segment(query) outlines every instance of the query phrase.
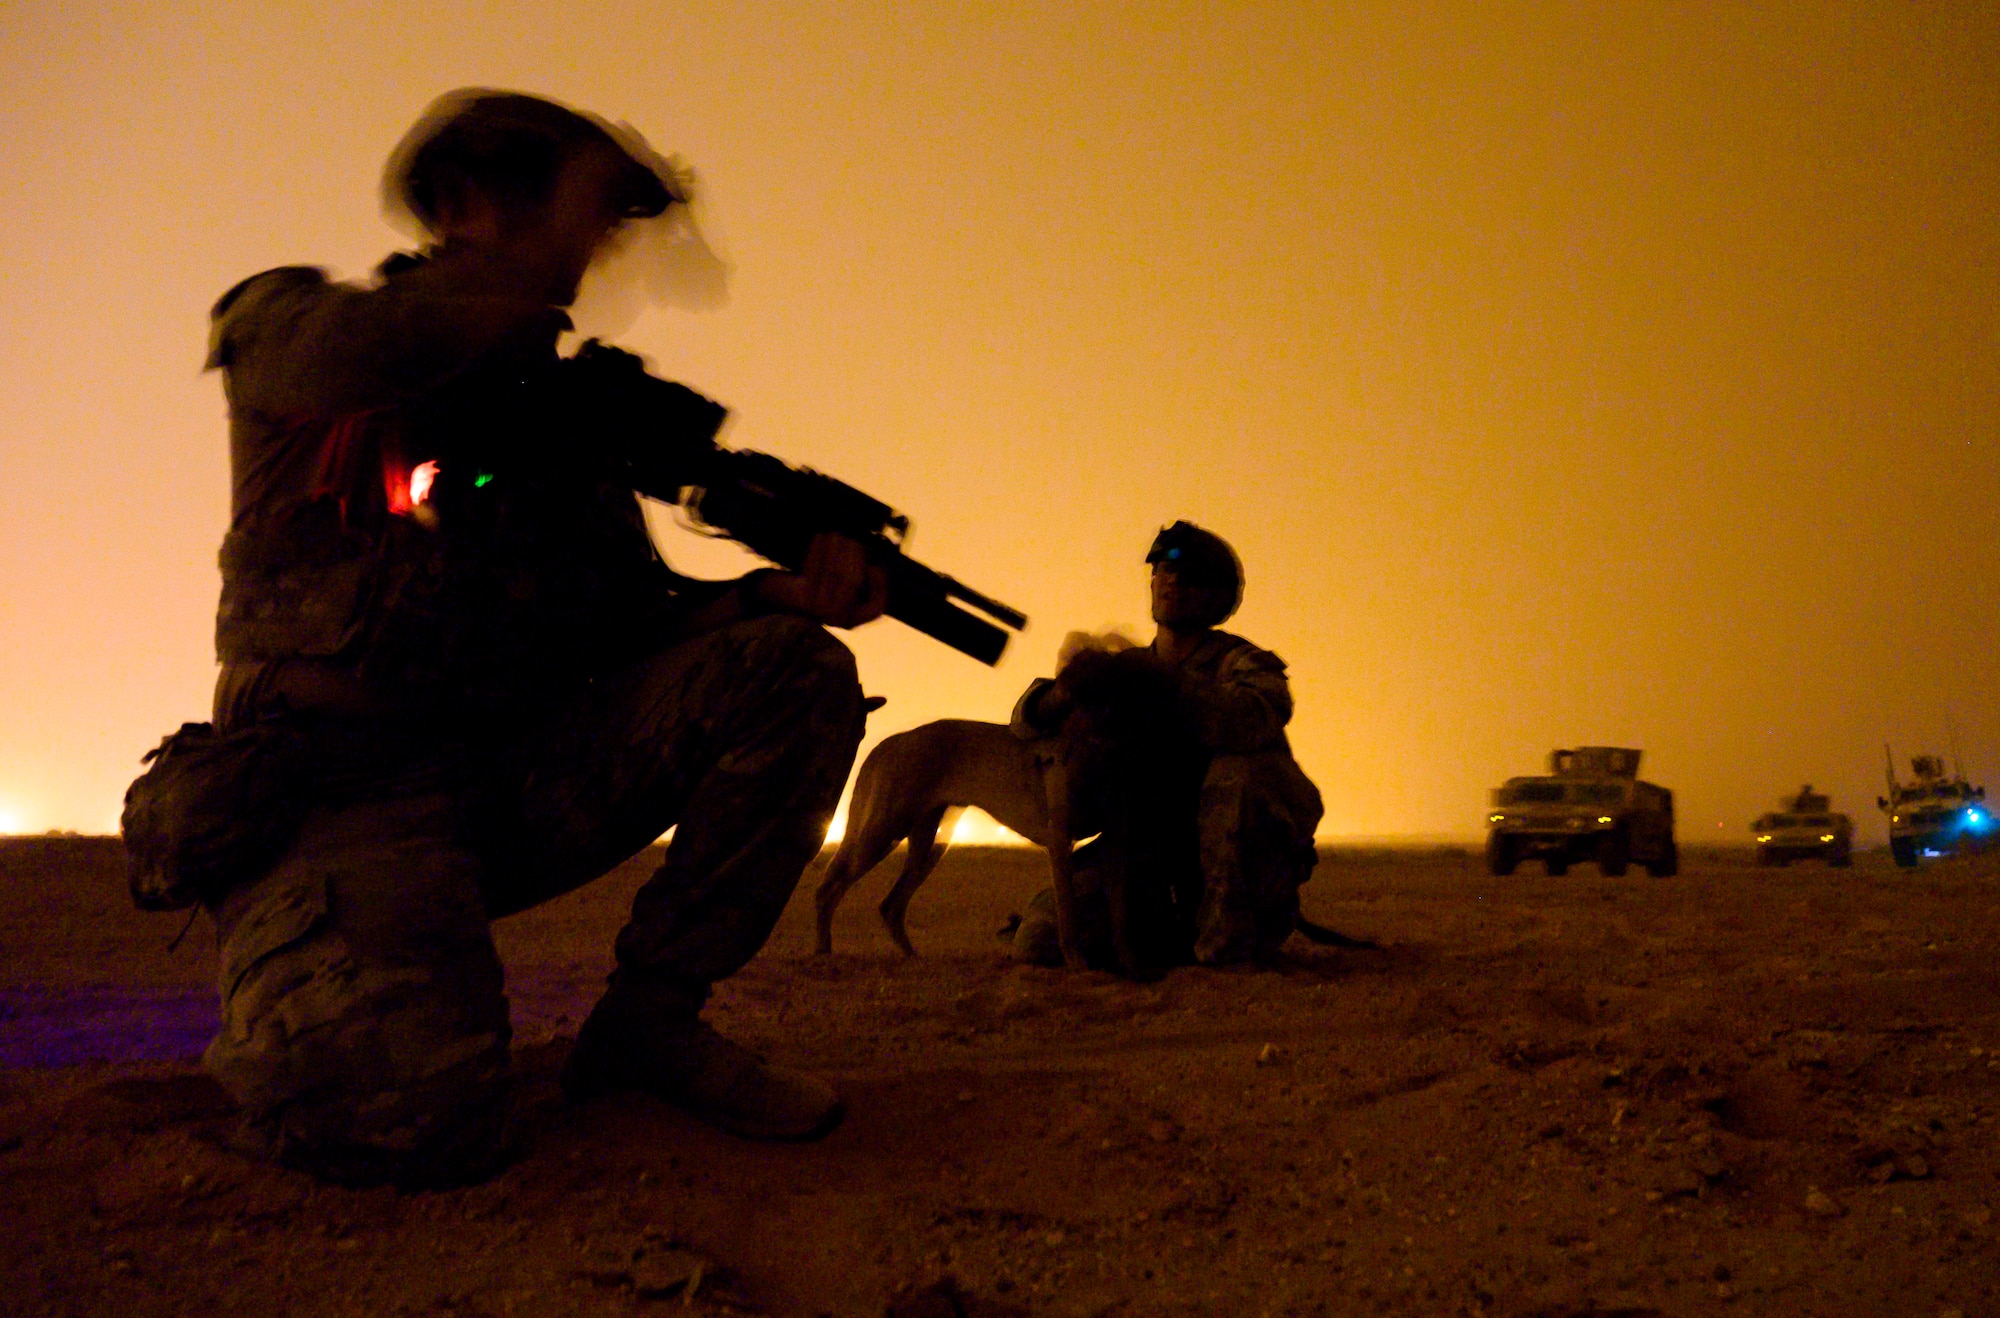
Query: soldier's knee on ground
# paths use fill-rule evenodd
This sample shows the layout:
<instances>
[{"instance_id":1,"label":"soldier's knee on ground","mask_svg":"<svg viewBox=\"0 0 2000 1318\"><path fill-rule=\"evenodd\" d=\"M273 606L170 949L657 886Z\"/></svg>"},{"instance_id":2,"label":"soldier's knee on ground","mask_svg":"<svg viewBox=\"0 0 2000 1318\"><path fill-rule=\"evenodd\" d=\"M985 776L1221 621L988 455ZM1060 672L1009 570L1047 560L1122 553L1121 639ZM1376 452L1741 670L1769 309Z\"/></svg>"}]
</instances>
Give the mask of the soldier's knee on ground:
<instances>
[{"instance_id":1,"label":"soldier's knee on ground","mask_svg":"<svg viewBox=\"0 0 2000 1318\"><path fill-rule=\"evenodd\" d=\"M1052 890L1043 889L1031 899L1014 934L1011 948L1013 959L1024 964L1059 967L1063 962Z\"/></svg>"},{"instance_id":2,"label":"soldier's knee on ground","mask_svg":"<svg viewBox=\"0 0 2000 1318\"><path fill-rule=\"evenodd\" d=\"M1296 844L1277 850L1256 846L1254 837L1241 851L1227 887L1211 884L1204 894L1194 952L1197 962L1209 966L1271 961L1296 927L1299 915L1298 889L1311 870L1290 859L1298 854Z\"/></svg>"},{"instance_id":3,"label":"soldier's knee on ground","mask_svg":"<svg viewBox=\"0 0 2000 1318\"><path fill-rule=\"evenodd\" d=\"M500 970L483 918L471 860L451 843L438 802L376 803L314 816L292 852L272 873L225 898L217 907L222 1026L203 1063L243 1106L259 1153L330 1179L351 1183L444 1184L476 1178L497 1166L505 1154L509 1031Z\"/></svg>"},{"instance_id":4,"label":"soldier's knee on ground","mask_svg":"<svg viewBox=\"0 0 2000 1318\"><path fill-rule=\"evenodd\" d=\"M1106 896L1096 873L1089 867L1080 867L1074 875L1074 915L1079 949L1088 965L1099 970L1118 968ZM1030 901L1013 936L1012 953L1016 962L1061 968L1065 964L1053 888L1043 888Z\"/></svg>"},{"instance_id":5,"label":"soldier's knee on ground","mask_svg":"<svg viewBox=\"0 0 2000 1318\"><path fill-rule=\"evenodd\" d=\"M377 1000L358 1002L344 1019L323 1022L318 1039L293 1045L290 1060L296 1090L285 1097L247 1111L243 1150L336 1183L355 1185L394 1184L411 1190L477 1182L505 1165L515 1141L506 1048L495 1035L465 1037L453 1022L428 1020L425 1003L386 1004ZM227 1084L240 1077L227 1057L209 1059L210 1069Z\"/></svg>"}]
</instances>

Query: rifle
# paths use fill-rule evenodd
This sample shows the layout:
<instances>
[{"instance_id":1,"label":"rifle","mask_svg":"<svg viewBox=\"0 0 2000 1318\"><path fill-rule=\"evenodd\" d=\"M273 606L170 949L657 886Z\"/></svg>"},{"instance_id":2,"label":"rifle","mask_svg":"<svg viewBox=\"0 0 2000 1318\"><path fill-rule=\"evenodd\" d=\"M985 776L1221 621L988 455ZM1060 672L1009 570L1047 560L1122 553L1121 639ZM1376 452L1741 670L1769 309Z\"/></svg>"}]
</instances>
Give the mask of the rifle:
<instances>
[{"instance_id":1,"label":"rifle","mask_svg":"<svg viewBox=\"0 0 2000 1318\"><path fill-rule=\"evenodd\" d=\"M637 439L626 455L637 492L684 507L699 526L710 528L790 571L801 570L814 536L831 531L862 543L887 577L887 615L988 665L997 664L1010 638L1006 630L1026 627L1026 615L910 558L903 550L910 519L885 503L837 479L760 452L721 448L714 439L728 413L722 406L683 386L649 375L640 358L592 340L566 364L589 409L612 413L613 431Z\"/></svg>"}]
</instances>

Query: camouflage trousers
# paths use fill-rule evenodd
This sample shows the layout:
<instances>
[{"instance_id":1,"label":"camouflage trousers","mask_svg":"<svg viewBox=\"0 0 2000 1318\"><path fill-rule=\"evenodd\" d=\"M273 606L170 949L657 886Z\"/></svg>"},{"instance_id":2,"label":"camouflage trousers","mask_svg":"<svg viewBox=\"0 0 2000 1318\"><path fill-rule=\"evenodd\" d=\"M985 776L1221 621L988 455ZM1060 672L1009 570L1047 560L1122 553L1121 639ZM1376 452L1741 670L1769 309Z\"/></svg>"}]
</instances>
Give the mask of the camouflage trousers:
<instances>
[{"instance_id":1,"label":"camouflage trousers","mask_svg":"<svg viewBox=\"0 0 2000 1318\"><path fill-rule=\"evenodd\" d=\"M1183 900L1177 857L1125 855L1121 840L1104 837L1077 850L1076 872L1078 931L1087 963L1102 967L1114 966L1104 872L1115 866L1126 869L1125 888L1143 904L1127 916L1140 922L1135 940L1146 945L1141 957L1155 964L1194 961L1212 965L1270 959L1295 928L1299 913L1298 889L1309 879L1317 859L1312 840L1323 809L1319 793L1287 751L1217 756L1209 760L1195 805L1200 897L1176 919L1156 908L1160 903ZM1052 892L1045 890L1032 901L1013 937L1015 958L1043 966L1062 964ZM1136 865L1169 871L1158 875L1129 873ZM1178 947L1168 926L1180 925Z\"/></svg>"},{"instance_id":2,"label":"camouflage trousers","mask_svg":"<svg viewBox=\"0 0 2000 1318\"><path fill-rule=\"evenodd\" d=\"M1195 959L1205 965L1269 959L1296 927L1299 914L1298 890L1310 877L1317 860L1312 840L1324 809L1317 789L1286 750L1241 755L1218 755L1211 761L1202 783L1197 813L1203 889L1196 920Z\"/></svg>"},{"instance_id":3,"label":"camouflage trousers","mask_svg":"<svg viewBox=\"0 0 2000 1318\"><path fill-rule=\"evenodd\" d=\"M652 1001L663 1018L694 1016L713 982L738 970L763 944L824 837L863 730L861 695L852 654L819 627L793 618L747 620L676 646L585 687L536 730L493 749L479 778L426 783L398 771L344 776L341 793L313 809L292 849L271 871L216 903L223 1024L203 1063L243 1104L262 1153L337 1181L436 1184L479 1177L503 1156L508 1134L508 1009L488 921L561 895L604 873L677 826L662 865L637 895L616 947L620 991Z\"/></svg>"}]
</instances>

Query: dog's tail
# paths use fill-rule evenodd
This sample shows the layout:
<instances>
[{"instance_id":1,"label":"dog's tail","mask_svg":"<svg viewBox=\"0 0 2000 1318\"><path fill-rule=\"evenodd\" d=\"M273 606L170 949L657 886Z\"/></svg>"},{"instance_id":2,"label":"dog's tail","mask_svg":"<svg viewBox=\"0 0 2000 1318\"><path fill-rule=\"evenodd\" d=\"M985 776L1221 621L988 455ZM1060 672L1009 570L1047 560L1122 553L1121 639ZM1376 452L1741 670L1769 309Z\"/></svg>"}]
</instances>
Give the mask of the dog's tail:
<instances>
[{"instance_id":1,"label":"dog's tail","mask_svg":"<svg viewBox=\"0 0 2000 1318\"><path fill-rule=\"evenodd\" d=\"M1298 932L1316 944L1353 949L1377 949L1380 945L1374 940L1350 936L1314 922L1300 915L1296 925Z\"/></svg>"}]
</instances>

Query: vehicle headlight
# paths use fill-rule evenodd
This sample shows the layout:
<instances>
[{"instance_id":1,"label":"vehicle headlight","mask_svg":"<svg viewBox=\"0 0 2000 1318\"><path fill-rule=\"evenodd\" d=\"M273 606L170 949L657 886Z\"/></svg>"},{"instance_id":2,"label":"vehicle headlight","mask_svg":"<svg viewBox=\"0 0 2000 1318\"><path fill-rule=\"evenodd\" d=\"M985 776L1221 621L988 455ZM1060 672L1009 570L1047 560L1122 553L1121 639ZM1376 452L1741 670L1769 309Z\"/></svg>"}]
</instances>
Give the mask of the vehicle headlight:
<instances>
[{"instance_id":1,"label":"vehicle headlight","mask_svg":"<svg viewBox=\"0 0 2000 1318\"><path fill-rule=\"evenodd\" d=\"M1598 824L1609 824L1613 822L1612 816L1600 816L1596 819Z\"/></svg>"},{"instance_id":2,"label":"vehicle headlight","mask_svg":"<svg viewBox=\"0 0 2000 1318\"><path fill-rule=\"evenodd\" d=\"M1506 815L1502 813L1493 813L1488 816L1488 823L1502 823L1506 821Z\"/></svg>"},{"instance_id":3,"label":"vehicle headlight","mask_svg":"<svg viewBox=\"0 0 2000 1318\"><path fill-rule=\"evenodd\" d=\"M1767 843L1771 841L1771 835L1765 834L1757 836L1756 841L1759 843Z\"/></svg>"},{"instance_id":4,"label":"vehicle headlight","mask_svg":"<svg viewBox=\"0 0 2000 1318\"><path fill-rule=\"evenodd\" d=\"M1833 834L1825 834L1820 836L1820 841L1824 843L1829 843L1834 841L1835 839Z\"/></svg>"}]
</instances>

